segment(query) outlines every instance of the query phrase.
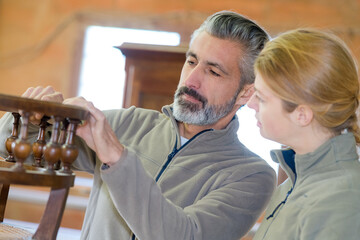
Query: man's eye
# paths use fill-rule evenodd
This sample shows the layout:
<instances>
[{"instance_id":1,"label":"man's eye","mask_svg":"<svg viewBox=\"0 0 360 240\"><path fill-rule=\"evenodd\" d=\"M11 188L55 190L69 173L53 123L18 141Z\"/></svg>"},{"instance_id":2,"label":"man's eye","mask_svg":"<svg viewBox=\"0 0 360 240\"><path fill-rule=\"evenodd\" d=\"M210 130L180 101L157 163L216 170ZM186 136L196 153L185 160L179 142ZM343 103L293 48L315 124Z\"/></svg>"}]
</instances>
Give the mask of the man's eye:
<instances>
[{"instance_id":1,"label":"man's eye","mask_svg":"<svg viewBox=\"0 0 360 240\"><path fill-rule=\"evenodd\" d=\"M212 70L210 70L211 74L213 74L215 76L219 77L221 75L216 72Z\"/></svg>"},{"instance_id":2,"label":"man's eye","mask_svg":"<svg viewBox=\"0 0 360 240\"><path fill-rule=\"evenodd\" d=\"M194 61L188 60L187 59L187 63L190 65L191 65L195 64Z\"/></svg>"}]
</instances>

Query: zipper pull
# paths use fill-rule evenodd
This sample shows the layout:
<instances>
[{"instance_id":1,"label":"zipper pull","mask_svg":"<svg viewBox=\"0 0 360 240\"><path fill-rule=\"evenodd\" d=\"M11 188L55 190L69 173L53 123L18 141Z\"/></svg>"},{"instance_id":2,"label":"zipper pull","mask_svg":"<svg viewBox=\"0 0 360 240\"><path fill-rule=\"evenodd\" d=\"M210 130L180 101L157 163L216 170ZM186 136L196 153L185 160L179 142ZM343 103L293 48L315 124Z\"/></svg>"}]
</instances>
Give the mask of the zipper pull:
<instances>
[{"instance_id":1,"label":"zipper pull","mask_svg":"<svg viewBox=\"0 0 360 240\"><path fill-rule=\"evenodd\" d=\"M172 159L177 152L177 150L175 147L174 149L168 156L168 160Z\"/></svg>"}]
</instances>

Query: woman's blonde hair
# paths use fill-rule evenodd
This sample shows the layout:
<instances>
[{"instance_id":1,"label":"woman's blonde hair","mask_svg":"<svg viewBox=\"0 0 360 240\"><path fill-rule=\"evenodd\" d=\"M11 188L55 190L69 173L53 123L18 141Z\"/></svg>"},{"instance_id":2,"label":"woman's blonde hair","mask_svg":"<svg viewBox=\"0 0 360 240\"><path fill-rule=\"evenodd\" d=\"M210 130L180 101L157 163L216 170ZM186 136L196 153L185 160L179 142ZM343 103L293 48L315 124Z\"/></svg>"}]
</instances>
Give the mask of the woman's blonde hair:
<instances>
[{"instance_id":1,"label":"woman's blonde hair","mask_svg":"<svg viewBox=\"0 0 360 240\"><path fill-rule=\"evenodd\" d=\"M305 104L311 107L313 111L315 119L323 126L331 130L336 134L340 134L344 129L353 132L357 143L360 143L360 135L357 118L357 111L359 103L359 78L355 60L351 53L344 42L333 34L318 30L312 29L298 29L283 33L266 44L255 63L255 72L260 73L268 86L282 99L284 108L287 112L291 112L300 104Z\"/></svg>"}]
</instances>

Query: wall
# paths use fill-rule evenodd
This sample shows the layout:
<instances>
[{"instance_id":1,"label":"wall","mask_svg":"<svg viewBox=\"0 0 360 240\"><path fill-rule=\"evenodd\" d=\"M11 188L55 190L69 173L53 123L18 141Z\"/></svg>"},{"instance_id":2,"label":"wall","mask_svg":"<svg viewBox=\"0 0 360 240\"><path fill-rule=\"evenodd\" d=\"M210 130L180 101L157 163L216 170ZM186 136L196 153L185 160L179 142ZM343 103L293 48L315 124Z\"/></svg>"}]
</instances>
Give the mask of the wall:
<instances>
[{"instance_id":1,"label":"wall","mask_svg":"<svg viewBox=\"0 0 360 240\"><path fill-rule=\"evenodd\" d=\"M52 85L55 89L64 93L65 97L76 96L84 30L89 25L94 24L123 27L175 31L179 32L182 37L182 44L187 45L191 32L209 15L216 11L225 9L239 12L255 20L269 31L273 35L285 30L305 26L327 28L336 32L347 42L360 62L360 0L257 0L225 0L219 1L195 0L150 0L140 0L136 1L128 0L35 0L31 1L17 0L0 0L0 93L5 93L19 95L31 86L44 85Z\"/></svg>"},{"instance_id":2,"label":"wall","mask_svg":"<svg viewBox=\"0 0 360 240\"><path fill-rule=\"evenodd\" d=\"M30 0L0 0L0 93L19 95L25 91L27 87L40 85L44 86L51 85L57 90L63 92L66 97L75 96L77 91L79 71L82 52L83 37L86 26L94 24L98 25L159 30L175 31L181 34L183 45L187 45L192 31L199 26L206 17L214 12L221 10L233 10L254 19L274 36L279 32L298 27L318 27L332 30L344 39L360 63L360 0L251 0L195 0L136 0ZM76 219L80 224L83 219Z\"/></svg>"}]
</instances>

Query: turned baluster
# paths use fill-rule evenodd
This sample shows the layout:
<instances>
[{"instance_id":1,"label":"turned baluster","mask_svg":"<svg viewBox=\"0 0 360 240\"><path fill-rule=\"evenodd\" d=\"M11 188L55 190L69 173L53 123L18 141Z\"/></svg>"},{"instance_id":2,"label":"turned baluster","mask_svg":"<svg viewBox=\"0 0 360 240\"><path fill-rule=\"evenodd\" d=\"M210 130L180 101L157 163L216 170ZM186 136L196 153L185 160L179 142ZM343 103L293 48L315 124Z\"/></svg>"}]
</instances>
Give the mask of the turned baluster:
<instances>
[{"instance_id":1,"label":"turned baluster","mask_svg":"<svg viewBox=\"0 0 360 240\"><path fill-rule=\"evenodd\" d=\"M62 145L65 143L67 134L67 130L69 123L70 122L66 119L65 118L62 122L62 125L60 134L58 142Z\"/></svg>"},{"instance_id":2,"label":"turned baluster","mask_svg":"<svg viewBox=\"0 0 360 240\"><path fill-rule=\"evenodd\" d=\"M37 140L33 143L32 150L33 148L34 162L34 166L39 167L43 167L42 158L43 160L43 152L46 145L45 136L46 129L49 125L49 123L47 122L50 118L46 116L44 116L41 120L41 121L39 125L40 127L38 136Z\"/></svg>"},{"instance_id":3,"label":"turned baluster","mask_svg":"<svg viewBox=\"0 0 360 240\"><path fill-rule=\"evenodd\" d=\"M15 142L18 137L18 131L20 116L20 115L21 114L13 112L12 114L14 118L13 126L12 129L12 133L10 137L8 138L7 139L5 144L6 146L6 150L7 150L9 155L8 156L6 159L6 161L11 162L15 162L15 160L12 149L12 143Z\"/></svg>"},{"instance_id":4,"label":"turned baluster","mask_svg":"<svg viewBox=\"0 0 360 240\"><path fill-rule=\"evenodd\" d=\"M78 150L74 143L74 135L75 137L77 127L80 122L79 120L71 119L69 119L69 124L67 132L67 136L66 143L63 145L62 150L61 160L63 164L63 168L60 172L67 173L72 173L71 166L72 164L76 159L78 155Z\"/></svg>"},{"instance_id":5,"label":"turned baluster","mask_svg":"<svg viewBox=\"0 0 360 240\"><path fill-rule=\"evenodd\" d=\"M63 146L65 143L67 134L67 130L69 123L70 122L66 119L65 118L62 122L61 130L60 132L59 141L58 139L59 144ZM57 170L61 168L61 160L58 160L56 164L55 165L55 170Z\"/></svg>"},{"instance_id":6,"label":"turned baluster","mask_svg":"<svg viewBox=\"0 0 360 240\"><path fill-rule=\"evenodd\" d=\"M44 151L44 158L48 165L47 168L47 172L50 173L54 173L54 164L60 159L61 155L61 146L58 141L59 139L60 129L60 123L62 119L61 117L56 117L56 116L52 118L54 118L54 122L50 142L46 144Z\"/></svg>"},{"instance_id":7,"label":"turned baluster","mask_svg":"<svg viewBox=\"0 0 360 240\"><path fill-rule=\"evenodd\" d=\"M23 164L24 162L30 154L31 152L31 145L27 140L29 116L29 112L24 112L22 116L22 123L20 133L20 138L16 140L16 141L12 143L12 150L16 160L16 163L13 168L14 171L25 171Z\"/></svg>"}]
</instances>

